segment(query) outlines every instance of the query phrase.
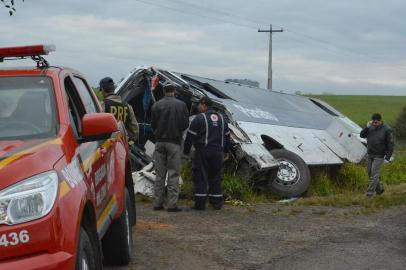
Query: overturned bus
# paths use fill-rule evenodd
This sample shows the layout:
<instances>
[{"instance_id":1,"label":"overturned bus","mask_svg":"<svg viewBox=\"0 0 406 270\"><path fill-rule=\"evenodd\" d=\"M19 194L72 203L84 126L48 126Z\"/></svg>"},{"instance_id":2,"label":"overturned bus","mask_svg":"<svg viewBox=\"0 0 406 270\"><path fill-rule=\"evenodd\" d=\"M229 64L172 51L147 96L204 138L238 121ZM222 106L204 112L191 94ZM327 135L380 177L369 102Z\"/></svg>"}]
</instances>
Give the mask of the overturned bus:
<instances>
[{"instance_id":1,"label":"overturned bus","mask_svg":"<svg viewBox=\"0 0 406 270\"><path fill-rule=\"evenodd\" d=\"M231 166L261 177L250 177L266 182L266 186L279 195L287 197L299 196L308 190L311 180L309 166L337 165L347 162L359 163L367 153L363 140L359 137L360 127L325 102L313 98L271 91L239 84L221 81L154 68L139 67L135 69L119 83L115 91L125 101L132 106L140 125L140 134L139 147L133 147L132 153L136 160L138 169L146 165L152 158L145 153L143 145L148 141L154 141L150 124L150 113L152 104L163 96L163 83L172 82L176 87L176 97L186 103L192 116L195 112L195 108L198 101L202 96L207 96L214 100L214 109L223 113L229 123L233 145Z\"/></svg>"}]
</instances>

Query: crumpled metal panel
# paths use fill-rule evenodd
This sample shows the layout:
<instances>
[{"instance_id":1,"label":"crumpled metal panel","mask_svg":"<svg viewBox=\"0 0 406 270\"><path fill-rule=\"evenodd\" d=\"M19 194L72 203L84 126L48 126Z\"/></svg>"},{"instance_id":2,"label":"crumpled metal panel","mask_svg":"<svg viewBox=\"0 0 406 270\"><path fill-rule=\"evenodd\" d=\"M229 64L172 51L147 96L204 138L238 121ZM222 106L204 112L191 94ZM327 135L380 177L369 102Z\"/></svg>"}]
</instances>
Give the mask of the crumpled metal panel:
<instances>
[{"instance_id":1,"label":"crumpled metal panel","mask_svg":"<svg viewBox=\"0 0 406 270\"><path fill-rule=\"evenodd\" d=\"M332 121L330 126L325 130L308 129L270 125L247 122L239 122L239 126L243 129L247 131L249 130L248 135L254 143L260 141L260 135L267 135L282 144L284 148L297 154L309 165L338 164L342 164L344 159L356 163L360 162L366 154L366 148L358 138L358 133L354 133L350 130L338 120Z\"/></svg>"},{"instance_id":2,"label":"crumpled metal panel","mask_svg":"<svg viewBox=\"0 0 406 270\"><path fill-rule=\"evenodd\" d=\"M326 134L322 131L318 136L320 140L336 154L340 157L354 163L359 163L367 153L367 149L362 143L359 136L360 128L358 132L354 132L354 130L342 123L341 118L335 120L331 122L330 126L326 129L326 133L330 136L325 136Z\"/></svg>"},{"instance_id":3,"label":"crumpled metal panel","mask_svg":"<svg viewBox=\"0 0 406 270\"><path fill-rule=\"evenodd\" d=\"M278 161L274 159L274 158L270 153L262 144L253 143L245 144L247 143L242 143L241 145L240 143L241 150L244 152L249 163L257 167L257 169L261 171L266 170L273 168L280 166L279 165Z\"/></svg>"},{"instance_id":4,"label":"crumpled metal panel","mask_svg":"<svg viewBox=\"0 0 406 270\"><path fill-rule=\"evenodd\" d=\"M245 158L249 162L251 166L255 167L257 170L262 171L271 169L279 166L279 164L270 153L268 149L266 149L261 141L252 142L248 136L238 127L236 123L232 123L234 124L229 124L229 128L231 131L231 139L237 146L236 155L238 160Z\"/></svg>"},{"instance_id":5,"label":"crumpled metal panel","mask_svg":"<svg viewBox=\"0 0 406 270\"><path fill-rule=\"evenodd\" d=\"M134 190L135 194L142 194L146 196L153 197L154 193L154 187L156 176L155 168L153 163L151 163L147 165L141 170L132 173L132 176L134 184ZM181 176L179 176L179 183L180 187L183 183L183 180ZM167 184L167 177L165 181L165 187Z\"/></svg>"},{"instance_id":6,"label":"crumpled metal panel","mask_svg":"<svg viewBox=\"0 0 406 270\"><path fill-rule=\"evenodd\" d=\"M156 175L155 172L153 163L150 163L141 170L132 173L132 176L134 184L134 188L135 194L139 193L147 196L152 197L153 195L154 184Z\"/></svg>"},{"instance_id":7,"label":"crumpled metal panel","mask_svg":"<svg viewBox=\"0 0 406 270\"><path fill-rule=\"evenodd\" d=\"M260 135L266 135L274 139L284 146L284 148L298 155L304 160L306 164L311 165L338 164L342 164L343 160L338 156L318 138L320 138L322 134L324 138L330 135L325 131L291 127L271 125L248 122L239 122L240 127L248 132L248 136L254 140L252 141L258 140Z\"/></svg>"}]
</instances>

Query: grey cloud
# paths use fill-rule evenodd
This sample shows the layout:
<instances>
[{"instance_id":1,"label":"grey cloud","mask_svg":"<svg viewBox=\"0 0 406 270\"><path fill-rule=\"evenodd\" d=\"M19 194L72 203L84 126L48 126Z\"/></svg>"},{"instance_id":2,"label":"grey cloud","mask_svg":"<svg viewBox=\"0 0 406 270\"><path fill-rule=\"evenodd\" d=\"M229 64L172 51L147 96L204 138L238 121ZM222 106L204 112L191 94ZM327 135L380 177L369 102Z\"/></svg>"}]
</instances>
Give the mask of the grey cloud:
<instances>
[{"instance_id":1,"label":"grey cloud","mask_svg":"<svg viewBox=\"0 0 406 270\"><path fill-rule=\"evenodd\" d=\"M172 69L220 79L240 77L257 80L265 87L267 70L268 34L255 32L258 27L265 28L271 23L285 28L286 32L274 35L274 86L278 89L300 90L304 92L322 92L326 89L332 89L336 92L403 94L403 74L406 69L406 57L403 46L406 40L404 35L406 4L399 0L388 1L368 0L349 1L297 0L274 1L262 0L252 1L236 0L232 1L150 0L135 1L125 0L114 1L100 0L81 1L77 0L55 2L50 0L17 2L17 13L12 18L0 13L0 45L39 43L55 43L58 51L49 57L51 63L74 67L82 71L96 84L99 78L108 74L118 80L137 65L157 65ZM382 79L375 83L369 77ZM199 11L195 6L204 6Z\"/></svg>"}]
</instances>

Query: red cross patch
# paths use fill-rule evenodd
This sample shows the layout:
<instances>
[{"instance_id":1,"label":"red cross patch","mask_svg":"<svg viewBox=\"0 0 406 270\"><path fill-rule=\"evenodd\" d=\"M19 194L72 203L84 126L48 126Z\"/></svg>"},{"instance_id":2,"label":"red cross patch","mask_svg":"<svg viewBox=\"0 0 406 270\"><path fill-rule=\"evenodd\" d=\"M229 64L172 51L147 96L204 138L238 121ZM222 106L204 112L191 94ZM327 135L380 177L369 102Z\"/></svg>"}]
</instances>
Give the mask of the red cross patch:
<instances>
[{"instance_id":1,"label":"red cross patch","mask_svg":"<svg viewBox=\"0 0 406 270\"><path fill-rule=\"evenodd\" d=\"M210 117L213 122L217 122L218 120L218 116L215 114L211 114L211 116Z\"/></svg>"}]
</instances>

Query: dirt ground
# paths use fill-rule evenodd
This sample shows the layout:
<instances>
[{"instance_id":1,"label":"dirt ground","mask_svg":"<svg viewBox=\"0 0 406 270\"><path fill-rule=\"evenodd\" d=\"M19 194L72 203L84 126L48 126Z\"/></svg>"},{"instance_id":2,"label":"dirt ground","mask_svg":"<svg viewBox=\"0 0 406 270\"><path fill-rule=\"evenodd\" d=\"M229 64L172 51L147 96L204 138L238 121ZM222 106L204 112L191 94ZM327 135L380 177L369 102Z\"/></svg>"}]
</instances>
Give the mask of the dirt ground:
<instances>
[{"instance_id":1,"label":"dirt ground","mask_svg":"<svg viewBox=\"0 0 406 270\"><path fill-rule=\"evenodd\" d=\"M240 207L226 206L221 212L210 209L204 212L192 211L188 205L183 205L184 211L179 213L157 212L152 210L152 205L138 202L137 209L138 222L135 228L135 248L133 260L128 267L114 268L110 267L109 270L139 269L190 269L194 270L207 269L248 269L252 270L263 269L406 269L406 206L392 208L371 213L359 208L344 208L282 205L277 203Z\"/></svg>"}]
</instances>

